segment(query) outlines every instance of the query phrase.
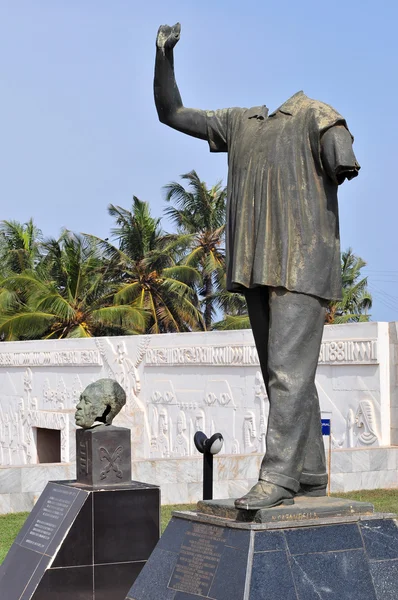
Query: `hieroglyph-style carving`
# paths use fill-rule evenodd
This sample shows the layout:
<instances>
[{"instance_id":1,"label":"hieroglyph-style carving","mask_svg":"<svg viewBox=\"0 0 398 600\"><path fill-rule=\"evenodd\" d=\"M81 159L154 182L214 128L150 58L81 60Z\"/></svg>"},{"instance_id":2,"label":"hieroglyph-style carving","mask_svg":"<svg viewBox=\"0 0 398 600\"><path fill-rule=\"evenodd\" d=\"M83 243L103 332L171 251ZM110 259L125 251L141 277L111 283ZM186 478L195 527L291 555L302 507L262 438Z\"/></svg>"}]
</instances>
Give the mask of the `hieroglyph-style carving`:
<instances>
[{"instance_id":1,"label":"hieroglyph-style carving","mask_svg":"<svg viewBox=\"0 0 398 600\"><path fill-rule=\"evenodd\" d=\"M23 366L28 367L46 366L67 367L81 367L97 365L102 366L100 354L95 350L69 350L67 351L42 351L20 352L0 352L0 367L19 367Z\"/></svg>"},{"instance_id":2,"label":"hieroglyph-style carving","mask_svg":"<svg viewBox=\"0 0 398 600\"><path fill-rule=\"evenodd\" d=\"M79 474L84 476L88 475L89 471L88 456L88 441L83 441L85 442L80 441L78 454L77 459L77 466Z\"/></svg>"},{"instance_id":3,"label":"hieroglyph-style carving","mask_svg":"<svg viewBox=\"0 0 398 600\"><path fill-rule=\"evenodd\" d=\"M259 366L258 354L254 345L235 345L233 346L205 346L162 348L147 348L145 356L145 366L187 366L195 364L210 366ZM319 364L372 364L377 363L377 340L337 340L322 342L319 358Z\"/></svg>"},{"instance_id":4,"label":"hieroglyph-style carving","mask_svg":"<svg viewBox=\"0 0 398 600\"><path fill-rule=\"evenodd\" d=\"M0 465L7 466L16 464L24 464L27 462L28 452L28 447L24 437L24 431L20 413L5 412L0 405Z\"/></svg>"},{"instance_id":5,"label":"hieroglyph-style carving","mask_svg":"<svg viewBox=\"0 0 398 600\"><path fill-rule=\"evenodd\" d=\"M163 392L156 390L152 392L151 398L152 402L156 404L172 404L175 399L173 392L169 391L167 391Z\"/></svg>"},{"instance_id":6,"label":"hieroglyph-style carving","mask_svg":"<svg viewBox=\"0 0 398 600\"><path fill-rule=\"evenodd\" d=\"M136 408L144 410L138 398L141 390L140 378L137 367L141 364L150 341L150 336L144 336L138 348L135 360L131 359L127 352L125 341L120 341L115 347L108 338L101 339L96 337L95 342L108 377L117 381L125 391L127 399L126 406L127 412ZM109 353L113 359L109 359Z\"/></svg>"},{"instance_id":7,"label":"hieroglyph-style carving","mask_svg":"<svg viewBox=\"0 0 398 600\"><path fill-rule=\"evenodd\" d=\"M212 366L227 365L247 366L258 364L258 359L257 352L254 345L237 345L235 346L202 346L166 348L150 348L146 350L145 362L146 366L171 365L189 365L196 364Z\"/></svg>"},{"instance_id":8,"label":"hieroglyph-style carving","mask_svg":"<svg viewBox=\"0 0 398 600\"><path fill-rule=\"evenodd\" d=\"M210 392L205 396L204 400L206 405L211 406L217 404L221 406L226 406L230 404L232 400L232 398L231 394L227 392L223 392L218 395L212 392Z\"/></svg>"},{"instance_id":9,"label":"hieroglyph-style carving","mask_svg":"<svg viewBox=\"0 0 398 600\"><path fill-rule=\"evenodd\" d=\"M80 395L83 390L83 386L78 375L76 375L71 388L67 388L62 376L58 381L55 389L51 387L50 383L48 379L45 380L43 386L43 396L46 404L49 404L49 408L62 410L66 408L73 408L77 403Z\"/></svg>"},{"instance_id":10,"label":"hieroglyph-style carving","mask_svg":"<svg viewBox=\"0 0 398 600\"><path fill-rule=\"evenodd\" d=\"M346 340L342 341L330 341L322 343L320 351L319 362L321 364L334 364L339 363L362 364L370 364L377 363L377 340Z\"/></svg>"},{"instance_id":11,"label":"hieroglyph-style carving","mask_svg":"<svg viewBox=\"0 0 398 600\"><path fill-rule=\"evenodd\" d=\"M69 422L66 413L51 411L39 411L37 398L32 397L33 381L33 373L29 367L24 374L24 397L19 400L18 407L18 412L11 414L4 414L0 408L0 434L1 464L35 464L37 455L33 431L35 427L60 430L61 434L61 462L69 462Z\"/></svg>"}]
</instances>

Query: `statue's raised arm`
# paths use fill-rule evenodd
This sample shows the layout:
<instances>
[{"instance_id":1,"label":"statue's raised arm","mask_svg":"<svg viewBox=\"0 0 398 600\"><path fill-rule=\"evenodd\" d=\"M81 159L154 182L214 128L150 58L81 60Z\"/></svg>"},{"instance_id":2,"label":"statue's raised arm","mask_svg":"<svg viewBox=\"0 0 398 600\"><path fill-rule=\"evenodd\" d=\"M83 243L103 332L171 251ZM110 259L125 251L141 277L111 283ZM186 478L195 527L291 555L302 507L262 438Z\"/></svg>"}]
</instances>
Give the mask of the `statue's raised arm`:
<instances>
[{"instance_id":1,"label":"statue's raised arm","mask_svg":"<svg viewBox=\"0 0 398 600\"><path fill-rule=\"evenodd\" d=\"M161 122L169 126L182 132L201 139L207 139L206 114L203 110L187 108L183 106L181 96L176 83L174 71L174 61L173 50L180 38L181 25L178 23L173 26L163 25L159 27L156 43L156 53L154 87L154 92L155 102L159 118Z\"/></svg>"}]
</instances>

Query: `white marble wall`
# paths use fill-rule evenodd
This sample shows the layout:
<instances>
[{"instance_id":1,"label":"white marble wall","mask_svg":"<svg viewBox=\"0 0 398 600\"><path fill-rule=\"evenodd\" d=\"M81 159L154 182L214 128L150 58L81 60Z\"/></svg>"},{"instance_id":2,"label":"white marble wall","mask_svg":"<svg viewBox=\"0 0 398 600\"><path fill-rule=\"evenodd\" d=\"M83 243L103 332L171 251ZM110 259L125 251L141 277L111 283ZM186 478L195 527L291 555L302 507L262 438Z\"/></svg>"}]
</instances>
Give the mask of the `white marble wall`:
<instances>
[{"instance_id":1,"label":"white marble wall","mask_svg":"<svg viewBox=\"0 0 398 600\"><path fill-rule=\"evenodd\" d=\"M389 372L391 416L391 444L398 445L398 322L389 323L389 335L390 367Z\"/></svg>"},{"instance_id":2,"label":"white marble wall","mask_svg":"<svg viewBox=\"0 0 398 600\"><path fill-rule=\"evenodd\" d=\"M194 456L193 435L200 428L208 434L221 430L225 439L223 454L251 454L264 451L268 409L268 402L251 331L239 331L179 334L51 341L9 342L0 344L0 464L4 466L37 463L35 436L36 426L61 430L61 462L74 461L74 410L81 390L91 382L102 377L115 378L126 389L128 402L115 423L131 427L134 459ZM388 323L365 323L339 326L329 326L325 328L317 375L317 384L323 416L332 418L333 448L375 447L391 444L391 434L398 431L398 404L391 407L390 359L391 349Z\"/></svg>"},{"instance_id":3,"label":"white marble wall","mask_svg":"<svg viewBox=\"0 0 398 600\"><path fill-rule=\"evenodd\" d=\"M200 478L197 473L198 455L193 444L193 434L200 429L209 435L219 430L224 436L225 444L219 460L231 461L230 476L216 479L216 495L237 495L257 476L251 472L255 463L265 450L265 435L269 407L251 331L238 331L22 342L5 342L0 344L0 505L14 510L19 501L13 494L25 494L30 503L41 490L40 484L34 491L26 488L28 475L12 475L14 466L21 473L35 473L37 458L35 432L37 427L61 430L61 466L37 466L38 481L45 480L49 468L70 473L75 456L74 410L81 391L90 383L102 377L114 377L127 391L127 404L114 423L131 428L133 453L133 470L135 478L162 483L165 501L173 501L177 497L190 500L200 488ZM323 417L331 417L334 456L349 449L358 450L352 456L398 443L398 346L397 323L365 323L325 327L316 380ZM377 469L362 468L356 459L354 471L334 470L333 483L337 491L350 485L368 485L369 480L394 484L392 470L384 466L385 475L376 477ZM19 476L22 486L13 491ZM149 469L147 478L140 471ZM249 473L243 473L245 463Z\"/></svg>"},{"instance_id":4,"label":"white marble wall","mask_svg":"<svg viewBox=\"0 0 398 600\"><path fill-rule=\"evenodd\" d=\"M398 487L398 447L386 447L384 448L358 448L332 451L331 490L336 493L364 489L393 488ZM162 504L194 503L202 498L202 456L193 457L134 460L132 464L132 475L133 479L161 486ZM75 467L73 463L59 465L31 465L15 467L0 467L0 514L30 510L49 480L66 480L75 478ZM215 457L214 468L214 498L239 497L257 481L262 454L248 455L219 455Z\"/></svg>"}]
</instances>

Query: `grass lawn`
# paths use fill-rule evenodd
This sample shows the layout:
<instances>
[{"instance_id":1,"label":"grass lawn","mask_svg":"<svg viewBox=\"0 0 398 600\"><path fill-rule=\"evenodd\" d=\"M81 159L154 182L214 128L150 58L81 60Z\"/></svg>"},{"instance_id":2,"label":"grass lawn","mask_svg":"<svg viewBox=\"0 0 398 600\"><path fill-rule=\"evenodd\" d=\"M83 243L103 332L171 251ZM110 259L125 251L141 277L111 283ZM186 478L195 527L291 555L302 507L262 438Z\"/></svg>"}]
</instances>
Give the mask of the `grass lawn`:
<instances>
[{"instance_id":1,"label":"grass lawn","mask_svg":"<svg viewBox=\"0 0 398 600\"><path fill-rule=\"evenodd\" d=\"M29 513L26 512L22 513L13 513L6 515L0 515L0 564L3 560L18 533L25 521Z\"/></svg>"},{"instance_id":2,"label":"grass lawn","mask_svg":"<svg viewBox=\"0 0 398 600\"><path fill-rule=\"evenodd\" d=\"M332 494L336 497L346 498L359 501L370 502L374 504L376 512L398 513L398 489L389 489L385 490L367 490L355 492ZM0 563L2 562L9 549L20 529L24 523L29 513L15 513L6 515L0 515ZM196 505L182 504L178 505L162 506L161 513L161 526L163 532L169 521L173 510L191 510Z\"/></svg>"},{"instance_id":3,"label":"grass lawn","mask_svg":"<svg viewBox=\"0 0 398 600\"><path fill-rule=\"evenodd\" d=\"M367 490L345 493L340 493L332 494L333 496L341 498L348 498L352 500L367 502L371 502L375 508L375 512L395 513L398 514L398 489L385 489L381 490Z\"/></svg>"}]
</instances>

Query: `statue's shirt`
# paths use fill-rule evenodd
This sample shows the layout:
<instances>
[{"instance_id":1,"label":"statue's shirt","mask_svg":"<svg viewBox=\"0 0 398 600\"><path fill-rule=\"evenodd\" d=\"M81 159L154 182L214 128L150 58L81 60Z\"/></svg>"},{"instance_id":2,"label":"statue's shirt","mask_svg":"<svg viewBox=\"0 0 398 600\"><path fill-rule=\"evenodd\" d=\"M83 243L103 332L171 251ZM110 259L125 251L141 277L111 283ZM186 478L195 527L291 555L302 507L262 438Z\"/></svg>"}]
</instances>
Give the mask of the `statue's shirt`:
<instances>
[{"instance_id":1,"label":"statue's shirt","mask_svg":"<svg viewBox=\"0 0 398 600\"><path fill-rule=\"evenodd\" d=\"M227 286L230 291L242 291L246 288L261 286L283 287L291 291L314 295L326 299L339 299L341 295L341 276L337 189L343 172L349 179L357 174L359 167L352 149L352 137L342 116L330 106L307 97L303 92L298 92L270 116L265 106L248 109L232 108L207 112L208 138L211 152L228 152L229 167L226 240L227 262Z\"/></svg>"}]
</instances>

